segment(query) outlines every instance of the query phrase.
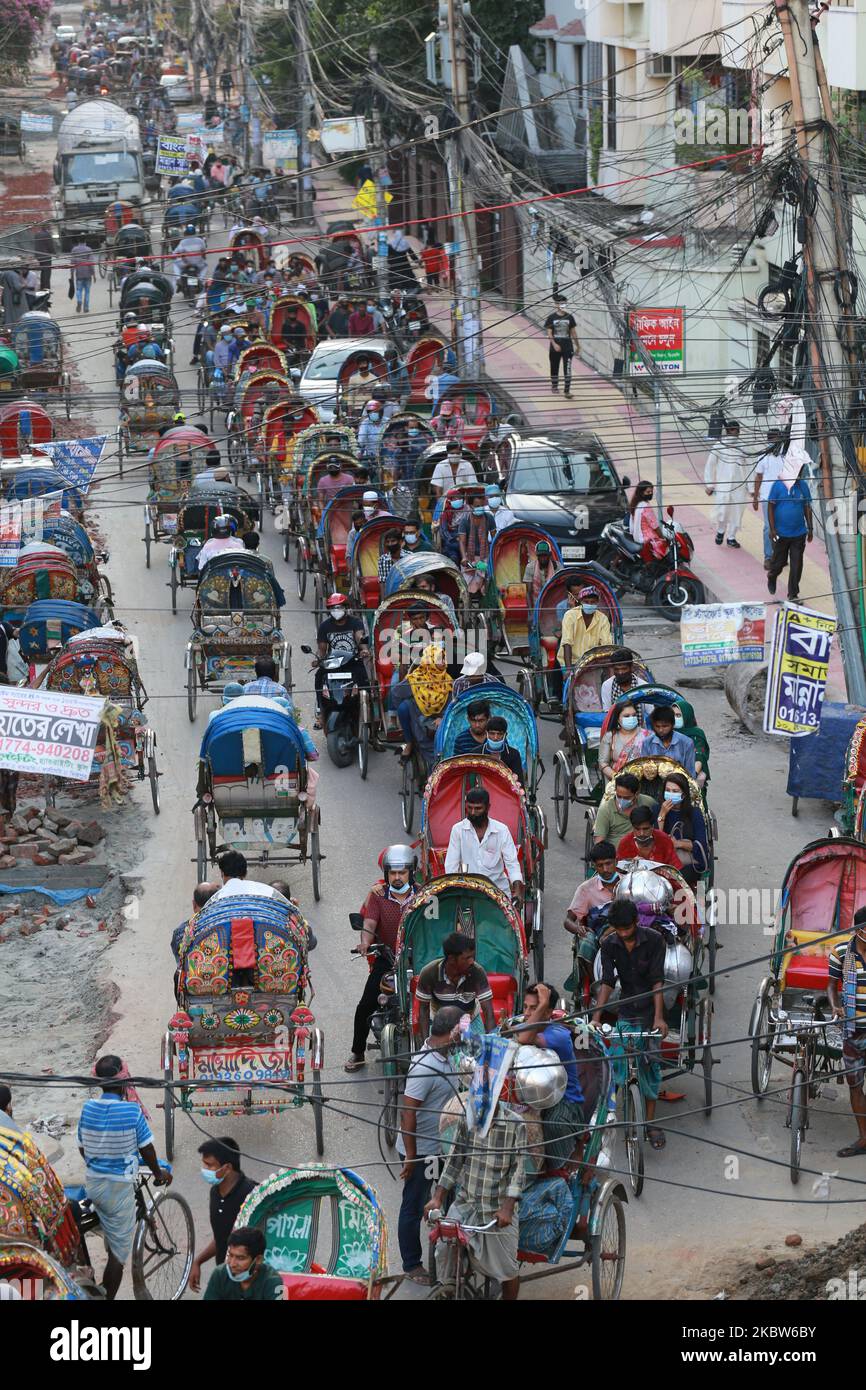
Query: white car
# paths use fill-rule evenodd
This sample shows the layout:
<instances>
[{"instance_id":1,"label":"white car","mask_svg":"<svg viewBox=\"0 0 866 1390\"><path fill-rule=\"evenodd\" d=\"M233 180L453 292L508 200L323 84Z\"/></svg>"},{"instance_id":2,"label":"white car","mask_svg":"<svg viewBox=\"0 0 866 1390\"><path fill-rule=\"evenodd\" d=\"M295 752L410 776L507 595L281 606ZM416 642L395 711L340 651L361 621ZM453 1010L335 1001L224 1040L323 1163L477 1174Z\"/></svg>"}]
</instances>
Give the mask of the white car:
<instances>
[{"instance_id":1,"label":"white car","mask_svg":"<svg viewBox=\"0 0 866 1390\"><path fill-rule=\"evenodd\" d=\"M160 80L160 86L167 94L170 102L178 104L193 101L193 91L190 77L185 74L163 74Z\"/></svg>"},{"instance_id":2,"label":"white car","mask_svg":"<svg viewBox=\"0 0 866 1390\"><path fill-rule=\"evenodd\" d=\"M55 29L54 34L55 40L59 43L67 43L71 44L75 41L77 32L76 28L71 25L60 25Z\"/></svg>"},{"instance_id":3,"label":"white car","mask_svg":"<svg viewBox=\"0 0 866 1390\"><path fill-rule=\"evenodd\" d=\"M298 388L300 395L306 400L317 407L324 423L331 423L335 417L336 386L340 369L348 356L352 353L367 351L384 356L386 349L392 346L391 340L385 337L343 338L327 340L317 345L306 364Z\"/></svg>"}]
</instances>

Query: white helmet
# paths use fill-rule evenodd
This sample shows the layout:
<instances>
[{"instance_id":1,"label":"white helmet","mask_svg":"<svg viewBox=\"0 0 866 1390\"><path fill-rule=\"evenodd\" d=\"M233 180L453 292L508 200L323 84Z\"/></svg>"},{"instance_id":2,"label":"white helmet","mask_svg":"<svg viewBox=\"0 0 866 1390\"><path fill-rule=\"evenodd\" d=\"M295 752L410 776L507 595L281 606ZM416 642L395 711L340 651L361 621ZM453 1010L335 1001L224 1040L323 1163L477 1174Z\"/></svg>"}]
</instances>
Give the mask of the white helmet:
<instances>
[{"instance_id":1,"label":"white helmet","mask_svg":"<svg viewBox=\"0 0 866 1390\"><path fill-rule=\"evenodd\" d=\"M414 872L418 864L417 854L411 847L403 844L395 844L388 847L382 856L381 865L384 872L396 870L406 870L410 873Z\"/></svg>"}]
</instances>

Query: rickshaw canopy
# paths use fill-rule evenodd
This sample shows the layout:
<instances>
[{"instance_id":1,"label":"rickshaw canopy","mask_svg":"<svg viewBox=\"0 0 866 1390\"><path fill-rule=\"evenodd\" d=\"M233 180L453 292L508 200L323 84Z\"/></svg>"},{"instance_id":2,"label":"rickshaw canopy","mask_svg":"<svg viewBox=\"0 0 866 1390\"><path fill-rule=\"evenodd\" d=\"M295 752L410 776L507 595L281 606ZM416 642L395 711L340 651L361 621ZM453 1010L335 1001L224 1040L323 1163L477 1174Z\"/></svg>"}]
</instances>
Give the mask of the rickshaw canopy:
<instances>
[{"instance_id":1,"label":"rickshaw canopy","mask_svg":"<svg viewBox=\"0 0 866 1390\"><path fill-rule=\"evenodd\" d=\"M454 590L451 594L452 599L461 606L465 603L468 591L465 579L458 565L448 557L437 552L425 551L403 557L392 566L384 585L384 598L390 598L404 590L413 589L418 579L427 575L438 575L443 577Z\"/></svg>"},{"instance_id":2,"label":"rickshaw canopy","mask_svg":"<svg viewBox=\"0 0 866 1390\"><path fill-rule=\"evenodd\" d=\"M490 705L491 713L506 718L508 725L507 741L509 745L519 753L528 777L532 766L539 756L538 728L532 705L520 694L504 685L490 683L476 689L468 688L446 706L434 743L436 757L449 758L454 755L454 746L458 737L469 729L468 706L481 699Z\"/></svg>"},{"instance_id":3,"label":"rickshaw canopy","mask_svg":"<svg viewBox=\"0 0 866 1390\"><path fill-rule=\"evenodd\" d=\"M604 612L611 624L613 642L621 645L623 638L623 624L622 613L617 594L611 586L607 571L593 562L567 566L556 571L539 592L529 630L530 653L536 664L542 664L542 651L554 657L559 645L558 633L561 627L561 620L557 611L558 605L567 601L566 584L573 579L583 579L587 586L597 588L600 598L600 610Z\"/></svg>"},{"instance_id":4,"label":"rickshaw canopy","mask_svg":"<svg viewBox=\"0 0 866 1390\"><path fill-rule=\"evenodd\" d=\"M191 930L181 945L181 972L178 991L185 996L223 995L229 993L236 958L252 964L256 989L275 994L297 996L305 985L309 934L309 926L294 905L280 897L233 894L228 897L211 899L196 917Z\"/></svg>"},{"instance_id":5,"label":"rickshaw canopy","mask_svg":"<svg viewBox=\"0 0 866 1390\"><path fill-rule=\"evenodd\" d=\"M420 889L404 914L399 927L397 953L404 965L412 968L415 978L425 965L442 956L442 941L454 930L475 940L477 962L488 975L508 975L520 978L526 965L527 952L522 918L509 898L484 877L456 874L441 877Z\"/></svg>"},{"instance_id":6,"label":"rickshaw canopy","mask_svg":"<svg viewBox=\"0 0 866 1390\"><path fill-rule=\"evenodd\" d=\"M294 770L305 765L306 757L300 732L294 720L276 701L256 696L240 696L213 715L203 736L199 754L200 760L207 761L214 777L238 777L252 761L260 765L263 778L277 776L280 769ZM256 758L249 757L252 752L257 754Z\"/></svg>"},{"instance_id":7,"label":"rickshaw canopy","mask_svg":"<svg viewBox=\"0 0 866 1390\"><path fill-rule=\"evenodd\" d=\"M207 562L199 580L197 602L202 611L225 612L230 609L230 593L233 588L240 588L243 610L262 613L284 606L285 597L277 581L270 561L248 550L222 551Z\"/></svg>"}]
</instances>

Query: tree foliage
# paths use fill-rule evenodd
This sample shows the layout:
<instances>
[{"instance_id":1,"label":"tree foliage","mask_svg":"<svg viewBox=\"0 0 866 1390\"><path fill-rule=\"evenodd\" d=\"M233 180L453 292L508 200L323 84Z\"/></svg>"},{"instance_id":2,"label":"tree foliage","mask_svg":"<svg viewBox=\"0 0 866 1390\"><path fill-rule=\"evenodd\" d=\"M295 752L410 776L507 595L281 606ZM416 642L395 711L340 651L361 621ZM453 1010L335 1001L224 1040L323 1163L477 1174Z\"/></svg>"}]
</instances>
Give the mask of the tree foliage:
<instances>
[{"instance_id":1,"label":"tree foliage","mask_svg":"<svg viewBox=\"0 0 866 1390\"><path fill-rule=\"evenodd\" d=\"M0 0L0 76L5 82L24 75L35 53L45 21L53 6L53 0Z\"/></svg>"}]
</instances>

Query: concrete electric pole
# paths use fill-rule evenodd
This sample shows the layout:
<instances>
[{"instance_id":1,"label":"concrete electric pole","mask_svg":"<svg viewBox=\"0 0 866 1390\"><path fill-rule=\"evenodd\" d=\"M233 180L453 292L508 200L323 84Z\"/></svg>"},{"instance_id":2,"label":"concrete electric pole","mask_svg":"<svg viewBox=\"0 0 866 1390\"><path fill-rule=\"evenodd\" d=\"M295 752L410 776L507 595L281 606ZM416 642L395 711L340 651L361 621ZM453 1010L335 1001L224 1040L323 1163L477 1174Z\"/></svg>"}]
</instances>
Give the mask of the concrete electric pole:
<instances>
[{"instance_id":1,"label":"concrete electric pole","mask_svg":"<svg viewBox=\"0 0 866 1390\"><path fill-rule=\"evenodd\" d=\"M835 517L857 516L855 479L849 466L856 461L849 426L850 390L849 362L836 328L843 311L833 289L848 274L839 232L847 219L838 220L834 200L844 197L841 185L829 176L833 168L819 78L820 55L807 0L774 0L785 44L791 88L791 109L805 182L809 180L808 203L801 208L805 222L806 323L819 438L823 530L839 624L838 633L848 696L853 703L866 704L866 667L860 627L852 597L858 591L856 526L849 536L840 525L825 523ZM854 494L854 506L849 510L842 502Z\"/></svg>"},{"instance_id":2,"label":"concrete electric pole","mask_svg":"<svg viewBox=\"0 0 866 1390\"><path fill-rule=\"evenodd\" d=\"M484 371L484 362L480 294L480 272L473 186L464 177L463 138L461 130L457 130L447 138L446 152L451 210L454 217L454 235L458 250L454 258L455 300L454 317L460 374L465 377L478 378ZM470 122L469 72L463 10L452 0L440 6L440 29L447 34L449 61L447 67L455 112L462 128Z\"/></svg>"},{"instance_id":3,"label":"concrete electric pole","mask_svg":"<svg viewBox=\"0 0 866 1390\"><path fill-rule=\"evenodd\" d=\"M377 292L380 304L386 304L389 288L388 251L387 233L384 228L388 225L388 212L384 185L381 177L383 170L387 170L387 153L384 148L382 136L380 115L377 103L377 93L374 87L372 91L370 115L372 149L369 154L369 161L375 186L376 208L375 225L384 230L377 232L377 242L374 262L376 274ZM372 71L378 68L378 51L372 44L368 51Z\"/></svg>"}]
</instances>

